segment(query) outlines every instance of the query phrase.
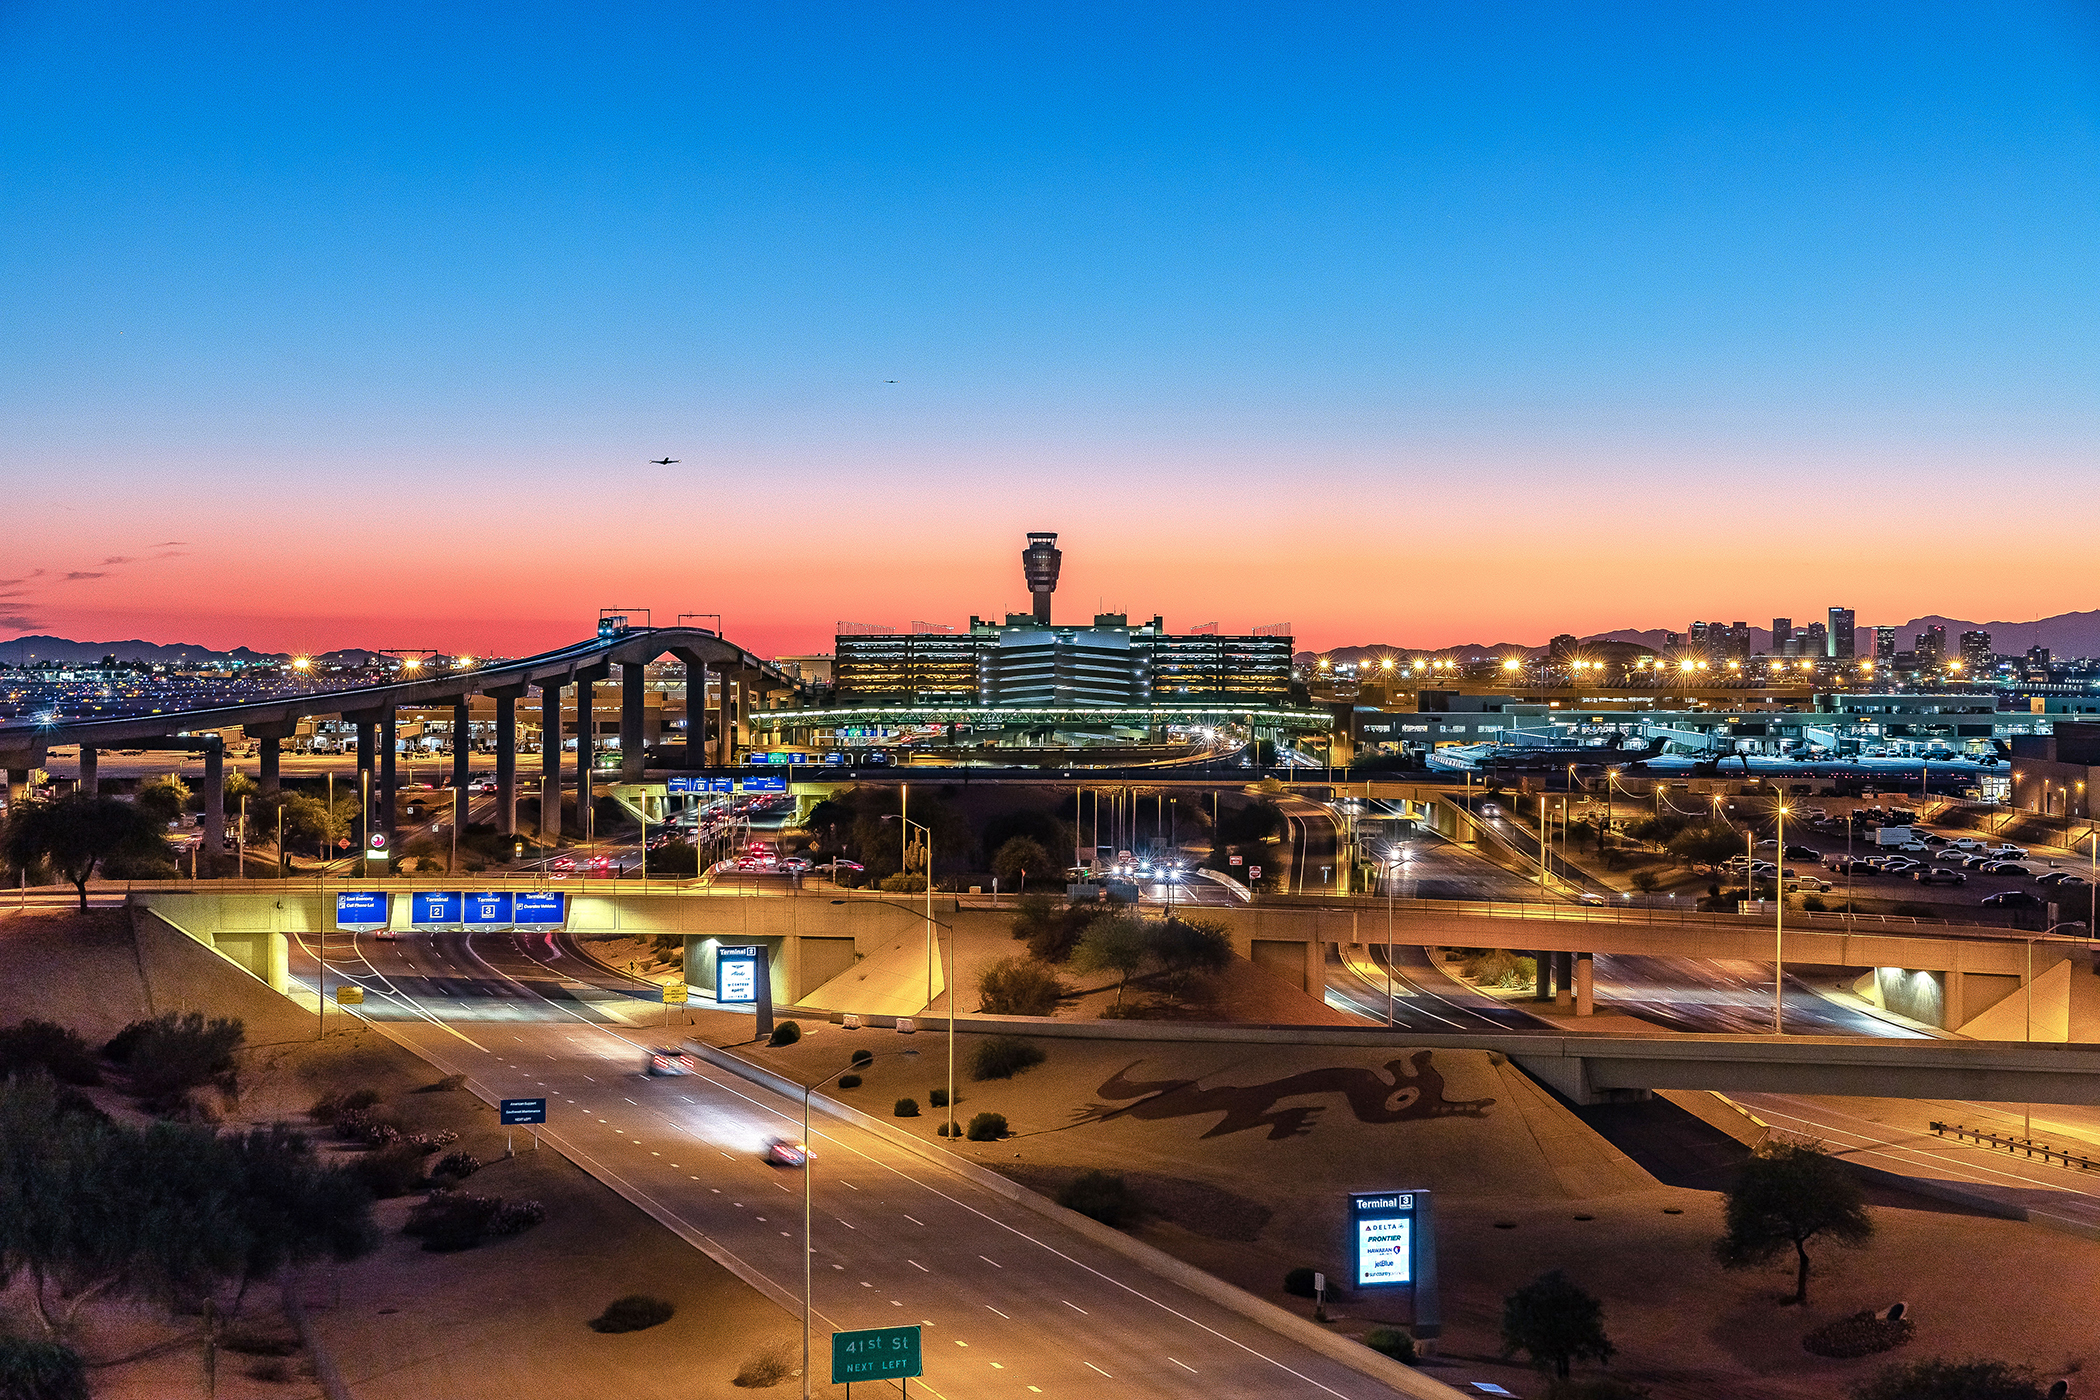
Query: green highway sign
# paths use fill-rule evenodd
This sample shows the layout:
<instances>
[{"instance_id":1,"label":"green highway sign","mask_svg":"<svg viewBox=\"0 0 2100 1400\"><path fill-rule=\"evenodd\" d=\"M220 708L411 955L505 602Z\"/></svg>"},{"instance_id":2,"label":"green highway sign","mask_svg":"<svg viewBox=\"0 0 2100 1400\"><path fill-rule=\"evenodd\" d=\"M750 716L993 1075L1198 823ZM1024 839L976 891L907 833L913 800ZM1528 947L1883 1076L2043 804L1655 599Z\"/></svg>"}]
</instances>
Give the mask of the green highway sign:
<instances>
[{"instance_id":1,"label":"green highway sign","mask_svg":"<svg viewBox=\"0 0 2100 1400\"><path fill-rule=\"evenodd\" d=\"M922 1375L920 1326L914 1325L834 1333L832 1339L831 1379L834 1384Z\"/></svg>"}]
</instances>

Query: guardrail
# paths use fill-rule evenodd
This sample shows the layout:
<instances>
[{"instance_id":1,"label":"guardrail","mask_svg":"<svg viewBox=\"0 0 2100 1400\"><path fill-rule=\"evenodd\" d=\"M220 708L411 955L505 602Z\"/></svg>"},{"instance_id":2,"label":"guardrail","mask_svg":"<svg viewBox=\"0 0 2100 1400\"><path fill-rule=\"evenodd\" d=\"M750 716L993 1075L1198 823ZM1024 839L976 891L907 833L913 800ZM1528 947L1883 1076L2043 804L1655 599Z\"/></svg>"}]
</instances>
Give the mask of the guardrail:
<instances>
[{"instance_id":1,"label":"guardrail","mask_svg":"<svg viewBox=\"0 0 2100 1400\"><path fill-rule=\"evenodd\" d=\"M2100 1168L2100 1162L2082 1153L2075 1153L2028 1139L1934 1121L1928 1126L1937 1135L2020 1154L2028 1158L2058 1163L2084 1171Z\"/></svg>"}]
</instances>

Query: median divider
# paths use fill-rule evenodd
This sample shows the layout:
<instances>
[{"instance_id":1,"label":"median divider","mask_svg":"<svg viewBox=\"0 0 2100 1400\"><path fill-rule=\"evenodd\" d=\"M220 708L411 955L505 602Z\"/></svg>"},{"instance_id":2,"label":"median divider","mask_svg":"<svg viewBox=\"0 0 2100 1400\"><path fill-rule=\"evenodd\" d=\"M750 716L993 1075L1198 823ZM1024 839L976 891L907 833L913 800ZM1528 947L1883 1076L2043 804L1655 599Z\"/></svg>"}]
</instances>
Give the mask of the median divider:
<instances>
[{"instance_id":1,"label":"median divider","mask_svg":"<svg viewBox=\"0 0 2100 1400\"><path fill-rule=\"evenodd\" d=\"M1418 1400L1462 1400L1463 1392L1228 1283L1169 1254L1061 1205L983 1166L942 1149L844 1103L819 1094L810 1095L810 1107L866 1131L898 1149L1036 1213L1254 1323ZM729 1051L693 1039L685 1042L708 1063L778 1094L799 1100L804 1086Z\"/></svg>"}]
</instances>

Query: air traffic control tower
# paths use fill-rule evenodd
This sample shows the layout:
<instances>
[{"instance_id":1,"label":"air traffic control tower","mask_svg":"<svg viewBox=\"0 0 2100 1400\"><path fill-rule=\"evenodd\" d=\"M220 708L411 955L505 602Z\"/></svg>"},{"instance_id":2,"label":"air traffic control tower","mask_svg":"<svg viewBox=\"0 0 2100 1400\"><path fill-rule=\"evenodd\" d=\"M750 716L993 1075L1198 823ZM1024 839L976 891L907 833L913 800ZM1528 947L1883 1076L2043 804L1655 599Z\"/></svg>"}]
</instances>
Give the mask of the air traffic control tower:
<instances>
[{"instance_id":1,"label":"air traffic control tower","mask_svg":"<svg viewBox=\"0 0 2100 1400\"><path fill-rule=\"evenodd\" d=\"M1031 532L1028 536L1028 544L1022 555L1026 582L1033 599L1034 618L1039 626L1048 627L1051 622L1051 595L1056 589L1061 563L1061 552L1056 547L1057 534L1053 532Z\"/></svg>"}]
</instances>

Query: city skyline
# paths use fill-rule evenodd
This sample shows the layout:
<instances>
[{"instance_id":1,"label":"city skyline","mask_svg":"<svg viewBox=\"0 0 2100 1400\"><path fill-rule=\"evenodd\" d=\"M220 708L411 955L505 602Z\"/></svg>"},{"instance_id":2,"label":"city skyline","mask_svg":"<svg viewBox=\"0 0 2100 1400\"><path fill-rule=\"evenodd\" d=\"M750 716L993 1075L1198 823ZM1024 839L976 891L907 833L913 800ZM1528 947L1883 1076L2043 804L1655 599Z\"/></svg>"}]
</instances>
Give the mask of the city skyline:
<instances>
[{"instance_id":1,"label":"city skyline","mask_svg":"<svg viewBox=\"0 0 2100 1400\"><path fill-rule=\"evenodd\" d=\"M1053 527L1074 547L1064 605L1251 625L1286 620L1314 648L1406 633L1424 645L1682 624L1716 604L1752 620L1841 598L1862 617L2038 617L2089 603L2079 522L2091 499L2100 394L2087 328L2100 319L2100 26L2079 6L2039 4L2000 11L1784 8L1737 16L1335 8L1284 31L1254 10L1094 18L1043 10L961 23L820 9L800 20L627 15L581 37L552 16L337 25L284 12L15 11L0 32L0 249L12 267L0 367L0 467L16 528L0 576L0 630L299 648L404 643L523 653L570 638L605 604L724 614L767 651L817 650L840 618L948 620L1015 605L1008 539ZM697 80L637 84L638 55Z\"/></svg>"}]
</instances>

